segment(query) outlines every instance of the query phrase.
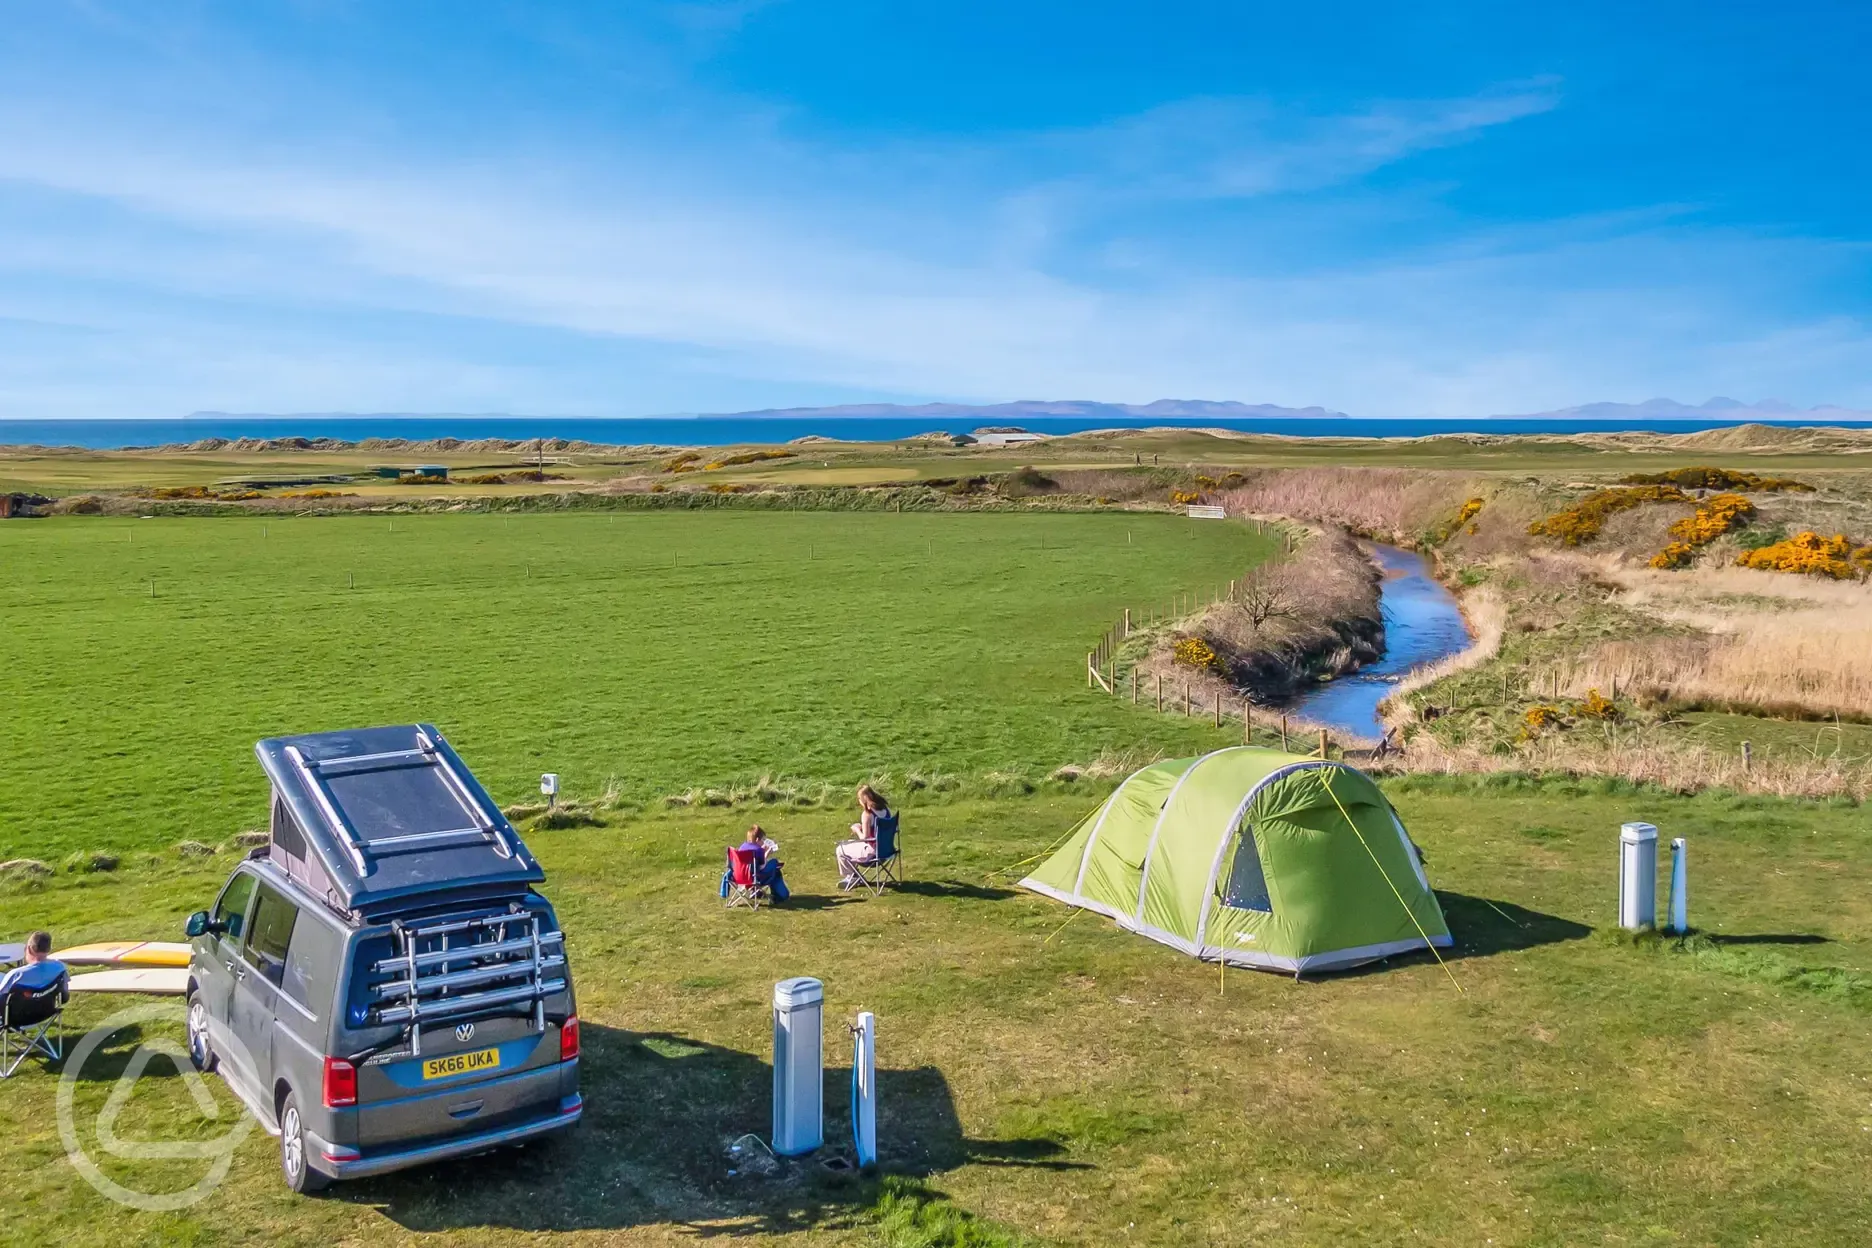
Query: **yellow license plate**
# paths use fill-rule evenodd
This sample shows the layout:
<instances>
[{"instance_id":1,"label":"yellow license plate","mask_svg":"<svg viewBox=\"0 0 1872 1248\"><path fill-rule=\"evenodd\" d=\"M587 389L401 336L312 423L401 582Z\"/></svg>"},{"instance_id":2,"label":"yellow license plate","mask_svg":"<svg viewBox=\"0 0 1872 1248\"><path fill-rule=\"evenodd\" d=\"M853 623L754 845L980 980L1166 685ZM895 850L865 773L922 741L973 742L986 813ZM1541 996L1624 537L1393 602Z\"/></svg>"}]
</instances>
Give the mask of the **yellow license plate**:
<instances>
[{"instance_id":1,"label":"yellow license plate","mask_svg":"<svg viewBox=\"0 0 1872 1248\"><path fill-rule=\"evenodd\" d=\"M422 1077L425 1081L433 1079L446 1078L468 1073L497 1068L500 1064L500 1052L498 1048L453 1054L448 1056L424 1060Z\"/></svg>"}]
</instances>

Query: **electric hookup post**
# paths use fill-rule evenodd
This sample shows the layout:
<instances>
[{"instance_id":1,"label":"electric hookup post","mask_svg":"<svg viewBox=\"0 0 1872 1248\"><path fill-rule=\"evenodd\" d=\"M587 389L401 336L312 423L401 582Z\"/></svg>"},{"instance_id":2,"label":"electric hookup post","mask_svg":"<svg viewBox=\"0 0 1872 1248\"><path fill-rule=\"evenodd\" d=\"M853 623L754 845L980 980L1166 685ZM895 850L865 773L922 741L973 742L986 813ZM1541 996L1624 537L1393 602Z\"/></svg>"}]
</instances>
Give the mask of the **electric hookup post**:
<instances>
[{"instance_id":1,"label":"electric hookup post","mask_svg":"<svg viewBox=\"0 0 1872 1248\"><path fill-rule=\"evenodd\" d=\"M556 808L556 796L559 791L559 776L555 773L546 773L541 776L540 783L540 792L548 798L549 809Z\"/></svg>"},{"instance_id":2,"label":"electric hookup post","mask_svg":"<svg viewBox=\"0 0 1872 1248\"><path fill-rule=\"evenodd\" d=\"M1647 822L1630 822L1622 825L1620 837L1619 884L1619 926L1626 931L1656 927L1657 828Z\"/></svg>"}]
</instances>

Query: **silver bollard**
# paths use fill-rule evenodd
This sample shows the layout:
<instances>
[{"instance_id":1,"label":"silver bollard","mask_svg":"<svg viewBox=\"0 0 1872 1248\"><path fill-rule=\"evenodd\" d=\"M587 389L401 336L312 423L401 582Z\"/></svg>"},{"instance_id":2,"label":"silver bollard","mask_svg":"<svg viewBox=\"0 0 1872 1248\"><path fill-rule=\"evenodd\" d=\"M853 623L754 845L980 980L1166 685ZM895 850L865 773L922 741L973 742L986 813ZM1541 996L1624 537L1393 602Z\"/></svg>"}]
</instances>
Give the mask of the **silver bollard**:
<instances>
[{"instance_id":1,"label":"silver bollard","mask_svg":"<svg viewBox=\"0 0 1872 1248\"><path fill-rule=\"evenodd\" d=\"M876 1025L874 1013L867 1011L859 1014L854 1029L852 1109L855 1163L861 1168L872 1166L877 1162L876 1125L876 1066L875 1057Z\"/></svg>"},{"instance_id":2,"label":"silver bollard","mask_svg":"<svg viewBox=\"0 0 1872 1248\"><path fill-rule=\"evenodd\" d=\"M1669 930L1680 935L1688 932L1687 909L1687 847L1685 838L1675 838L1671 841L1672 855L1669 900Z\"/></svg>"},{"instance_id":3,"label":"silver bollard","mask_svg":"<svg viewBox=\"0 0 1872 1248\"><path fill-rule=\"evenodd\" d=\"M1619 926L1627 931L1656 927L1657 828L1649 823L1631 822L1622 824L1620 838L1619 888Z\"/></svg>"},{"instance_id":4,"label":"silver bollard","mask_svg":"<svg viewBox=\"0 0 1872 1248\"><path fill-rule=\"evenodd\" d=\"M823 1060L822 1039L823 985L811 977L798 977L778 982L774 990L774 1059L772 1149L776 1155L793 1156L814 1152L823 1144Z\"/></svg>"}]
</instances>

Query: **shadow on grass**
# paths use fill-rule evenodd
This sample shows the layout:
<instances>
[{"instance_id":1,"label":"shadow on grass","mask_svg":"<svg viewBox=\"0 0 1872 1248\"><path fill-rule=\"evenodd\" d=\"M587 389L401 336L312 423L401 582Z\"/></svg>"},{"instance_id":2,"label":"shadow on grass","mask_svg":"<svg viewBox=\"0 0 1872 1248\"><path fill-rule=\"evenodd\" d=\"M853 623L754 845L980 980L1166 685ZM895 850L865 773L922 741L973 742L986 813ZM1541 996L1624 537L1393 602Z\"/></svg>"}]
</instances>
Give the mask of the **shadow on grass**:
<instances>
[{"instance_id":1,"label":"shadow on grass","mask_svg":"<svg viewBox=\"0 0 1872 1248\"><path fill-rule=\"evenodd\" d=\"M988 901L1002 900L1018 895L1013 889L954 880L909 880L893 887L894 891L922 897L949 898Z\"/></svg>"},{"instance_id":2,"label":"shadow on grass","mask_svg":"<svg viewBox=\"0 0 1872 1248\"><path fill-rule=\"evenodd\" d=\"M1437 889L1436 895L1456 945L1444 955L1451 960L1489 956L1584 938L1593 930L1587 925L1506 902Z\"/></svg>"},{"instance_id":3,"label":"shadow on grass","mask_svg":"<svg viewBox=\"0 0 1872 1248\"><path fill-rule=\"evenodd\" d=\"M769 1135L772 1069L766 1058L670 1034L635 1033L584 1023L582 1072L585 1118L575 1129L550 1141L334 1188L335 1198L375 1206L400 1227L417 1233L487 1227L525 1231L615 1230L648 1225L677 1226L696 1236L749 1236L850 1227L874 1219L885 1181L878 1175L828 1171L821 1159L850 1156L849 1068L828 1070L824 1091L826 1146L811 1157L777 1160L772 1174L733 1174L727 1146L744 1135ZM946 1079L934 1067L878 1071L880 1172L925 1178L973 1162L992 1165L1070 1168L1062 1146L1051 1140L972 1141L963 1135Z\"/></svg>"},{"instance_id":4,"label":"shadow on grass","mask_svg":"<svg viewBox=\"0 0 1872 1248\"><path fill-rule=\"evenodd\" d=\"M1720 946L1782 945L1814 945L1831 943L1830 938L1822 935L1790 933L1766 933L1762 934L1708 934L1708 939L1714 944Z\"/></svg>"}]
</instances>

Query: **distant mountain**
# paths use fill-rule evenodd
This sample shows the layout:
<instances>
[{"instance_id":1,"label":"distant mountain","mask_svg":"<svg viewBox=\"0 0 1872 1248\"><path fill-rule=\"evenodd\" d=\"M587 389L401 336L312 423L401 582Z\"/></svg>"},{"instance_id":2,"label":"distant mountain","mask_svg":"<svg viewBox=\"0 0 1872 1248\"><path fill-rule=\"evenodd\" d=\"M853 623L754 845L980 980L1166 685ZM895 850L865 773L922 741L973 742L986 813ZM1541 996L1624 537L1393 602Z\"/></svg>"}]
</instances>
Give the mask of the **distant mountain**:
<instances>
[{"instance_id":1,"label":"distant mountain","mask_svg":"<svg viewBox=\"0 0 1872 1248\"><path fill-rule=\"evenodd\" d=\"M1872 420L1872 413L1828 405L1803 409L1779 400L1763 399L1750 403L1716 395L1699 405L1687 405L1668 398L1656 398L1637 403L1599 402L1556 410L1522 415L1495 417L1507 419L1618 421L1624 420L1717 419L1736 422L1797 420L1809 424Z\"/></svg>"},{"instance_id":2,"label":"distant mountain","mask_svg":"<svg viewBox=\"0 0 1872 1248\"><path fill-rule=\"evenodd\" d=\"M866 404L757 410L709 415L748 419L771 418L803 419L842 418L924 418L942 420L973 420L1001 423L1036 417L1062 417L1080 419L1106 419L1125 424L1141 419L1186 420L1190 419L1347 418L1345 413L1314 406L1303 408L1224 401L1164 399L1141 405L1077 400L1026 400L986 405L934 403L916 405Z\"/></svg>"}]
</instances>

